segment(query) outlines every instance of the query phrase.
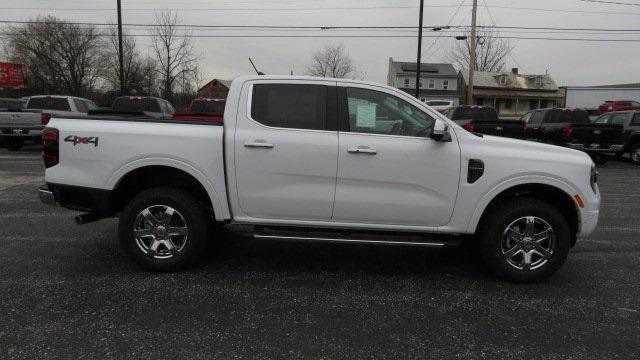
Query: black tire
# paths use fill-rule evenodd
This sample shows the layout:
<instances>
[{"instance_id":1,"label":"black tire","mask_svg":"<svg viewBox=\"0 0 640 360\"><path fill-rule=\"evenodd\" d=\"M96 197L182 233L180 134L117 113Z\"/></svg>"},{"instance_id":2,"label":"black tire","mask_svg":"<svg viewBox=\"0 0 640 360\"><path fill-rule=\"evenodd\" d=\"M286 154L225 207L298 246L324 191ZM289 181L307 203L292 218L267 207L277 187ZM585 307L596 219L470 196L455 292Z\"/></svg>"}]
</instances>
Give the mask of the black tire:
<instances>
[{"instance_id":1,"label":"black tire","mask_svg":"<svg viewBox=\"0 0 640 360\"><path fill-rule=\"evenodd\" d=\"M640 143L637 143L633 145L630 150L630 156L631 162L637 165L640 165Z\"/></svg>"},{"instance_id":2,"label":"black tire","mask_svg":"<svg viewBox=\"0 0 640 360\"><path fill-rule=\"evenodd\" d=\"M202 205L190 194L182 189L167 187L157 187L145 191L137 195L126 205L121 214L119 222L119 236L121 244L129 257L143 267L155 271L175 271L184 269L194 264L207 246L210 225L211 221ZM155 210L156 206L170 207L176 211L172 217L173 221L184 222L184 226L188 228L188 233L184 238L184 245L168 258L158 258L154 251L153 255L149 245L145 253L146 244L140 245L134 233L134 227L138 222L142 212L149 207ZM183 239L178 235L178 239L171 238L171 244L176 241L176 250ZM167 239L166 234L170 232L168 223L166 229L162 231L161 239ZM155 241L157 235L150 235L143 241ZM157 230L157 227L148 226ZM159 220L158 216L153 219Z\"/></svg>"},{"instance_id":3,"label":"black tire","mask_svg":"<svg viewBox=\"0 0 640 360\"><path fill-rule=\"evenodd\" d=\"M559 211L548 203L532 198L517 198L505 202L490 211L484 219L479 235L480 249L484 264L495 274L504 279L516 282L534 282L543 280L551 276L563 265L569 252L571 235L568 224ZM521 269L514 266L503 256L504 234L509 225L527 217L533 217L544 220L552 229L553 235L547 244L551 253L548 258L536 268L526 269ZM515 256L521 256L524 265L524 254Z\"/></svg>"},{"instance_id":4,"label":"black tire","mask_svg":"<svg viewBox=\"0 0 640 360\"><path fill-rule=\"evenodd\" d=\"M15 151L19 150L23 147L24 143L25 142L21 139L13 138L5 138L5 145L8 150Z\"/></svg>"}]
</instances>

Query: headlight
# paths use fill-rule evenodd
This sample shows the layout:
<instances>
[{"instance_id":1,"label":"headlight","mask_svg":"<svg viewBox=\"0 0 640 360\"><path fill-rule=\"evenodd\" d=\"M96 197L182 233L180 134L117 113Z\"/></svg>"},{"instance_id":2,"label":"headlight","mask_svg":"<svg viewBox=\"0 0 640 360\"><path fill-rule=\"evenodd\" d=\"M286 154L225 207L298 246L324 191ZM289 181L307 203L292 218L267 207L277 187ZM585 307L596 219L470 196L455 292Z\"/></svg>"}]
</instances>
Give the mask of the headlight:
<instances>
[{"instance_id":1,"label":"headlight","mask_svg":"<svg viewBox=\"0 0 640 360\"><path fill-rule=\"evenodd\" d=\"M591 167L590 182L591 186L594 192L597 192L596 187L597 182L598 178L598 172L594 163Z\"/></svg>"}]
</instances>

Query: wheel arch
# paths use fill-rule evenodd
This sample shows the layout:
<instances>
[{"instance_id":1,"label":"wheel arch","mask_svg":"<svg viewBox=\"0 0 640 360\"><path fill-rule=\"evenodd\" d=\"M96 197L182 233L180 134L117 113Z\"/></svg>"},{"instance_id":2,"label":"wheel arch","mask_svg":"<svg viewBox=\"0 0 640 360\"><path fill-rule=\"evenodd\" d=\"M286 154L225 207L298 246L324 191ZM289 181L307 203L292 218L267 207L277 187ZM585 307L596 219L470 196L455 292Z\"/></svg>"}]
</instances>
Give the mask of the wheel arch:
<instances>
[{"instance_id":1,"label":"wheel arch","mask_svg":"<svg viewBox=\"0 0 640 360\"><path fill-rule=\"evenodd\" d=\"M105 187L112 190L112 206L117 211L121 210L128 200L136 194L149 188L159 186L170 186L184 188L191 192L198 199L202 199L201 204L210 209L218 222L229 218L229 212L226 200L225 189L220 189L221 193L216 190L213 185L204 174L189 164L173 159L144 159L130 163L116 171L108 181Z\"/></svg>"},{"instance_id":2,"label":"wheel arch","mask_svg":"<svg viewBox=\"0 0 640 360\"><path fill-rule=\"evenodd\" d=\"M471 221L471 232L474 232L481 227L486 216L495 208L505 201L511 199L519 197L530 197L538 199L548 203L557 209L567 220L571 233L571 247L575 244L581 221L580 211L572 195L573 191L565 184L542 182L525 182L502 187L498 190L494 191L489 200L484 202L484 206L477 209Z\"/></svg>"}]
</instances>

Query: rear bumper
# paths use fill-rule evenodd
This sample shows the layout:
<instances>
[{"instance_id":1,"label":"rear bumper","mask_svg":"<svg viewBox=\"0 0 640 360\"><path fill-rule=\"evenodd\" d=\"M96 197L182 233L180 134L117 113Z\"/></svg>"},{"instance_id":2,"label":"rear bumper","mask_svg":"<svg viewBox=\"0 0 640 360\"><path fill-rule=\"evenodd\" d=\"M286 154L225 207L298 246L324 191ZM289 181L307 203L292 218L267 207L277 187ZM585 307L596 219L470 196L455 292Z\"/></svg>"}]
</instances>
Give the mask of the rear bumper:
<instances>
[{"instance_id":1,"label":"rear bumper","mask_svg":"<svg viewBox=\"0 0 640 360\"><path fill-rule=\"evenodd\" d=\"M58 204L52 191L50 191L47 185L42 185L38 190L38 194L41 202L48 205L52 205L57 206Z\"/></svg>"},{"instance_id":2,"label":"rear bumper","mask_svg":"<svg viewBox=\"0 0 640 360\"><path fill-rule=\"evenodd\" d=\"M610 153L621 152L625 146L621 144L619 145L611 145L605 148L595 148L584 144L570 143L566 143L567 147L574 149L579 150L590 153Z\"/></svg>"},{"instance_id":3,"label":"rear bumper","mask_svg":"<svg viewBox=\"0 0 640 360\"><path fill-rule=\"evenodd\" d=\"M15 126L17 127L9 126L0 127L0 136L5 137L33 138L42 138L43 127L39 127L35 128L31 127L23 127Z\"/></svg>"},{"instance_id":4,"label":"rear bumper","mask_svg":"<svg viewBox=\"0 0 640 360\"><path fill-rule=\"evenodd\" d=\"M112 203L111 192L106 190L75 186L55 184L48 184L40 186L38 192L41 202L50 205L58 205L73 210L87 212L106 213L110 213Z\"/></svg>"}]
</instances>

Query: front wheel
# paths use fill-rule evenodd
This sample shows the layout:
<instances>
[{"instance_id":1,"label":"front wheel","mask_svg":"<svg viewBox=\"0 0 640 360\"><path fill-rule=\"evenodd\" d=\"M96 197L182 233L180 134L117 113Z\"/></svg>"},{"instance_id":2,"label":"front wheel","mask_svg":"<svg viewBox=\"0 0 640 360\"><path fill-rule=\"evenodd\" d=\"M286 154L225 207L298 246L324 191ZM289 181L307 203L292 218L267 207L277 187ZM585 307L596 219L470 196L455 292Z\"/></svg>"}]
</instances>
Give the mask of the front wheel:
<instances>
[{"instance_id":1,"label":"front wheel","mask_svg":"<svg viewBox=\"0 0 640 360\"><path fill-rule=\"evenodd\" d=\"M546 279L557 271L565 261L569 251L571 237L569 227L566 221L557 209L545 202L531 198L518 198L506 202L494 209L488 214L480 232L480 249L484 263L495 274L505 279L517 282L533 282Z\"/></svg>"},{"instance_id":2,"label":"front wheel","mask_svg":"<svg viewBox=\"0 0 640 360\"><path fill-rule=\"evenodd\" d=\"M209 219L205 210L192 195L180 189L164 187L159 187L144 191L136 196L126 205L121 214L119 224L119 236L121 244L128 256L143 267L156 271L174 271L183 269L195 263L197 259L206 246L209 226Z\"/></svg>"}]
</instances>

